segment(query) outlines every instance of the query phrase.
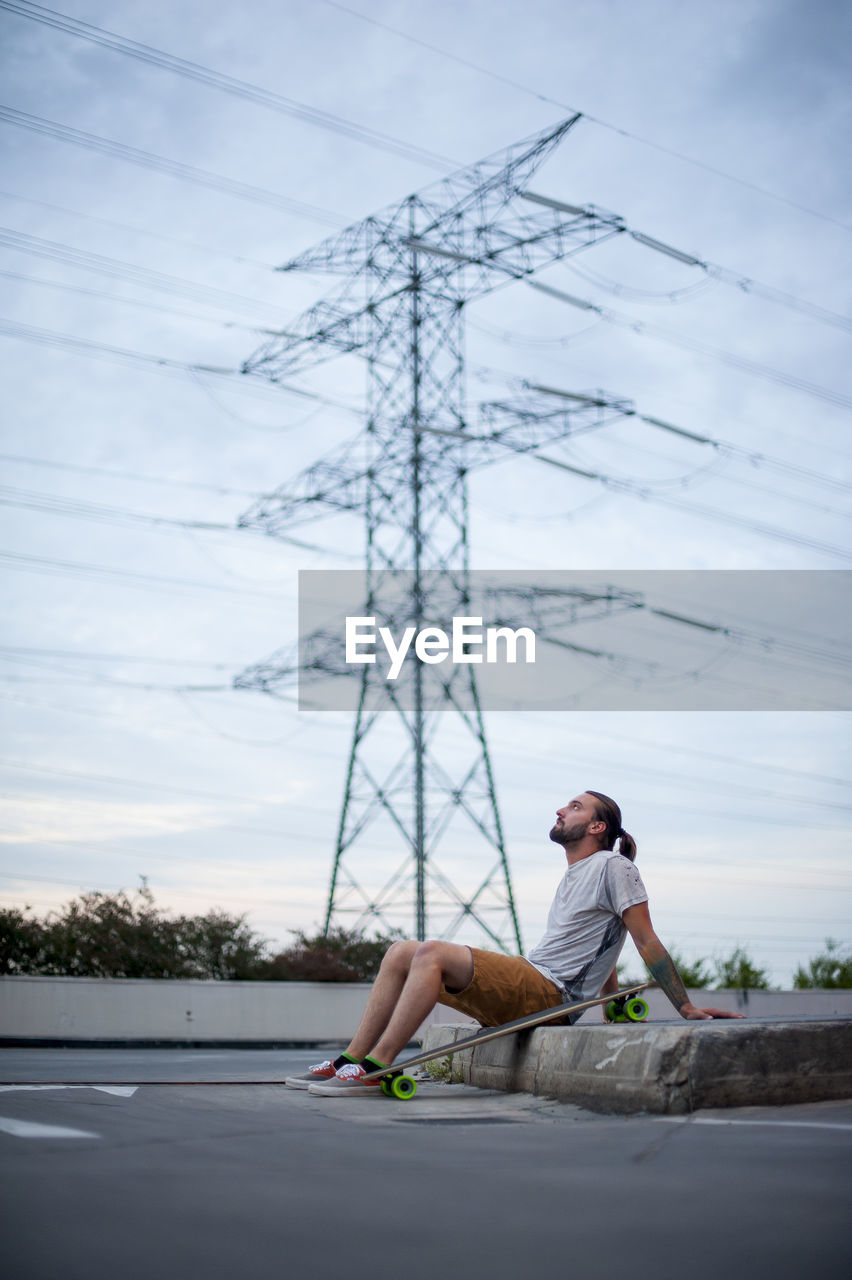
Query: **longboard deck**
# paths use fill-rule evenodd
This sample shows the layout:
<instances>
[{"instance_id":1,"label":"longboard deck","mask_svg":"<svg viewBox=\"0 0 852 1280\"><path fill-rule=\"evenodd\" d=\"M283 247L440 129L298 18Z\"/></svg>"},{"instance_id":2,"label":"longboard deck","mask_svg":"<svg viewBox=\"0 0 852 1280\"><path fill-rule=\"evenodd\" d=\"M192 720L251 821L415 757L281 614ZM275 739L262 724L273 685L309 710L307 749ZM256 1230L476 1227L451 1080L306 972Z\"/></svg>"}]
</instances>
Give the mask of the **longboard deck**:
<instances>
[{"instance_id":1,"label":"longboard deck","mask_svg":"<svg viewBox=\"0 0 852 1280\"><path fill-rule=\"evenodd\" d=\"M560 1004L534 1014L527 1015L494 1028L483 1028L478 1032L455 1042L444 1044L426 1052L422 1052L386 1068L369 1073L360 1078L365 1082L406 1072L410 1069L440 1057L444 1057L528 1028L532 1028L587 1009L616 1000L626 1000L644 990L652 984L647 982L586 1001L573 1004Z\"/></svg>"}]
</instances>

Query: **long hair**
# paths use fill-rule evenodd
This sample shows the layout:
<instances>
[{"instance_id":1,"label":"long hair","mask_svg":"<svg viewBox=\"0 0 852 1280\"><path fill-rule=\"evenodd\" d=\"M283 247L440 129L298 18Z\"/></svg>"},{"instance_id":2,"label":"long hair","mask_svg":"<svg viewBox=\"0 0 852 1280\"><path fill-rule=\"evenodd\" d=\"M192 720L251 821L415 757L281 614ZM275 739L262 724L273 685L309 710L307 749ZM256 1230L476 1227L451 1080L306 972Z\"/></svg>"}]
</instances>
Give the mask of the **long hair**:
<instances>
[{"instance_id":1,"label":"long hair","mask_svg":"<svg viewBox=\"0 0 852 1280\"><path fill-rule=\"evenodd\" d=\"M621 810L612 798L592 790L585 792L595 798L595 811L597 819L606 823L606 828L601 847L606 850L613 850L617 839L619 842L619 853L626 857L631 861L635 860L637 849L636 843L632 836L623 829Z\"/></svg>"}]
</instances>

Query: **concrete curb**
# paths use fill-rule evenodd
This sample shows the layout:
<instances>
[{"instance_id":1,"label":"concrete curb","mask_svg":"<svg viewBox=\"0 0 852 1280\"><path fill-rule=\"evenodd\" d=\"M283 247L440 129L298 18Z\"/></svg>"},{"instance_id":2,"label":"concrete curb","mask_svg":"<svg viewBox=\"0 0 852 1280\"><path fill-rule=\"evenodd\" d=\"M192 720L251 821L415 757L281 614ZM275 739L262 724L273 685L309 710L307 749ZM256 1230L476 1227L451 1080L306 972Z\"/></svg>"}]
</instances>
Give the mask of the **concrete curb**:
<instances>
[{"instance_id":1,"label":"concrete curb","mask_svg":"<svg viewBox=\"0 0 852 1280\"><path fill-rule=\"evenodd\" d=\"M602 1112L684 1114L698 1108L788 1104L852 1097L852 1019L804 1020L779 1022L735 1021L545 1028L502 1038L452 1057L453 1076L480 1087L547 1096ZM424 1050L470 1035L470 1026L428 1028L424 1041Z\"/></svg>"}]
</instances>

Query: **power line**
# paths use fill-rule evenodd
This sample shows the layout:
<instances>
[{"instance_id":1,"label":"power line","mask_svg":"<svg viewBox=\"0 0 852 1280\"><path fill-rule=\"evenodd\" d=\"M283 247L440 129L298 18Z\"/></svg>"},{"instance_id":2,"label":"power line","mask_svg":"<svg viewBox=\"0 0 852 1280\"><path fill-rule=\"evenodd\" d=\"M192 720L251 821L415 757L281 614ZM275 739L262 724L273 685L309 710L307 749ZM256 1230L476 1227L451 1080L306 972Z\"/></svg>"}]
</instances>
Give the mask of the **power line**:
<instances>
[{"instance_id":1,"label":"power line","mask_svg":"<svg viewBox=\"0 0 852 1280\"><path fill-rule=\"evenodd\" d=\"M712 358L746 373L772 381L842 408L852 408L852 398L784 372L745 358L695 339L691 339L668 330L611 310L535 280L529 279L524 282L531 288L581 310L596 314L605 322L641 335L647 335L674 345Z\"/></svg>"},{"instance_id":2,"label":"power line","mask_svg":"<svg viewBox=\"0 0 852 1280\"><path fill-rule=\"evenodd\" d=\"M0 317L0 335L32 342L59 349L74 350L98 358L116 358L123 361L139 362L181 372L201 372L233 377L239 373L237 369L189 363L118 347L9 320ZM309 394L293 389L298 394Z\"/></svg>"},{"instance_id":3,"label":"power line","mask_svg":"<svg viewBox=\"0 0 852 1280\"><path fill-rule=\"evenodd\" d=\"M699 777L691 778L684 774L666 773L667 781L676 781L698 791L706 790L715 791L722 785L726 795L754 796L790 804L809 805L818 809L836 809L846 813L852 806L836 801L827 801L817 797L787 796L784 792L772 791L765 787L726 783L720 783L715 780L703 780ZM711 759L738 767L761 768L774 773L782 773L786 776L802 778L808 782L834 783L834 785L848 786L848 781L819 774L770 765L760 765L747 760L739 760L677 745L658 744L659 742L643 741L641 745L660 750L675 751L679 754L688 754L704 759ZM215 669L230 669L223 664L205 663L184 663L177 659L126 658L122 655L103 654L90 657L146 663L150 662L171 663L181 666L188 664L211 667ZM135 685L127 681L118 681L105 677L92 677L92 681L100 684L137 687L153 691L175 692L194 691L191 686L183 686L181 690L174 686ZM632 762L622 766L628 773L640 777L659 777L659 769L645 768ZM23 653L41 653L50 654L52 650L16 650ZM85 655L69 653L68 658L83 657ZM221 686L221 691L232 691L232 686ZM110 782L121 783L120 778L108 778ZM91 777L86 774L73 774L74 777ZM27 769L28 765L21 764L18 766ZM696 812L692 805L689 812ZM322 754L315 751L307 754ZM631 742L638 741L631 736ZM761 817L761 823L766 819ZM44 772L51 772L49 768Z\"/></svg>"},{"instance_id":4,"label":"power line","mask_svg":"<svg viewBox=\"0 0 852 1280\"><path fill-rule=\"evenodd\" d=\"M207 583L140 573L103 566L45 558L0 551L0 563L10 568L53 576L74 577L98 582L120 580L129 586L163 588L185 594L187 588L197 591L212 591L239 595L282 605L282 596L270 593L212 583Z\"/></svg>"},{"instance_id":5,"label":"power line","mask_svg":"<svg viewBox=\"0 0 852 1280\"><path fill-rule=\"evenodd\" d=\"M5 191L0 191L0 198L9 199L90 221L100 225L178 245L195 252L218 257L243 265L259 267L265 270L275 270L275 265L258 260L238 255L206 245L110 219L103 218L91 213Z\"/></svg>"},{"instance_id":6,"label":"power line","mask_svg":"<svg viewBox=\"0 0 852 1280\"><path fill-rule=\"evenodd\" d=\"M60 281L44 279L0 269L0 276L7 279L16 280L30 286L46 287L108 301L114 304L130 306L180 318L215 325L222 328L254 333L262 332L257 324L253 326L233 321L226 321L213 317L187 312L138 299L110 293L104 290L88 289L82 286Z\"/></svg>"},{"instance_id":7,"label":"power line","mask_svg":"<svg viewBox=\"0 0 852 1280\"><path fill-rule=\"evenodd\" d=\"M702 759L706 759L725 764L738 770L743 768L756 769L822 783L828 783L845 787L852 785L852 780L785 767L774 762L764 764L756 760L709 752L679 743L661 743L657 741L637 738L632 732L629 739L630 744ZM624 736L608 735L598 726L595 731L596 737L601 736L623 744Z\"/></svg>"},{"instance_id":8,"label":"power line","mask_svg":"<svg viewBox=\"0 0 852 1280\"><path fill-rule=\"evenodd\" d=\"M720 451L710 462L693 468L687 474L659 479L643 479L641 483L651 492L659 492L667 489L690 490L697 482L711 478L721 479L724 483L743 487L752 492L764 494L783 499L788 504L800 505L817 510L826 515L833 515L848 519L852 517L852 508L828 506L824 498L803 496L762 484L754 480L730 474L722 470L726 462L731 461L731 457ZM631 440L619 442L619 449L631 451L640 455L669 462L674 461L670 456L648 448ZM575 445L575 455L579 460L583 456ZM851 487L842 485L845 490Z\"/></svg>"},{"instance_id":9,"label":"power line","mask_svg":"<svg viewBox=\"0 0 852 1280\"><path fill-rule=\"evenodd\" d=\"M554 337L536 337L498 328L468 317L468 325L484 334L505 344L517 347L569 347L599 327L603 321L599 318L577 332ZM727 407L725 416L747 427L764 432L770 429L776 438L792 440L799 446L802 440L802 435L784 431L775 421L770 428ZM733 445L726 441L719 441L720 446L740 450L742 457L759 465L762 458L770 456L759 451ZM495 377L502 381L506 381L505 370L496 370L484 366L476 370L481 379L489 380ZM820 454L831 452L848 463L850 454L827 442L820 442ZM705 409L705 406L671 392L676 401L692 409ZM845 483L827 475L824 482L831 485L839 484L845 487ZM784 465L783 460L773 459L780 465Z\"/></svg>"},{"instance_id":10,"label":"power line","mask_svg":"<svg viewBox=\"0 0 852 1280\"><path fill-rule=\"evenodd\" d=\"M544 94L508 77L502 75L447 50L421 39L339 2L339 0L323 0L330 6L390 32L412 43L536 98L540 101L580 116L587 121L617 134L717 176L783 204L851 232L852 227L830 215L820 212L760 185L606 121Z\"/></svg>"},{"instance_id":11,"label":"power line","mask_svg":"<svg viewBox=\"0 0 852 1280\"><path fill-rule=\"evenodd\" d=\"M37 237L11 228L0 227L0 246L69 266L121 279L146 288L184 297L230 311L236 308L245 311L246 304L279 315L278 305L219 289L200 283L75 247Z\"/></svg>"},{"instance_id":12,"label":"power line","mask_svg":"<svg viewBox=\"0 0 852 1280\"><path fill-rule=\"evenodd\" d=\"M116 720L121 719L126 726L126 714L117 711L95 710L89 706L83 707L30 698L5 692L0 694L0 699L20 705L76 716L83 715L91 718ZM278 750L283 746L287 745L292 735L271 739L252 739L225 734L216 727L213 731L229 741L237 741L240 745L267 749L272 748ZM149 689L144 692L161 692L169 696L179 697L186 706L185 690L164 687L163 689ZM210 727L208 723L204 735L197 730L184 731L196 737L202 737L209 740ZM49 681L44 684L73 684L73 681ZM233 687L229 686L227 692L233 693ZM282 698L278 700L286 704L287 699Z\"/></svg>"},{"instance_id":13,"label":"power line","mask_svg":"<svg viewBox=\"0 0 852 1280\"><path fill-rule=\"evenodd\" d=\"M94 135L5 106L0 106L0 121L116 159L120 159L214 190L291 213L309 220L340 228L346 225L346 220L332 212L265 189L217 174L109 139ZM5 7L5 0L0 0L0 7Z\"/></svg>"},{"instance_id":14,"label":"power line","mask_svg":"<svg viewBox=\"0 0 852 1280\"><path fill-rule=\"evenodd\" d=\"M11 12L116 52L244 99L365 144L443 171L456 166L452 160L382 132L353 122L187 60L178 57L24 0L0 0L0 7Z\"/></svg>"},{"instance_id":15,"label":"power line","mask_svg":"<svg viewBox=\"0 0 852 1280\"><path fill-rule=\"evenodd\" d=\"M835 488L847 494L852 488L851 483L773 457L745 449L640 413L627 402L607 397L601 392L594 402L603 407L609 404L627 418L633 418L693 443L711 446L715 452L714 460L691 470L688 474L658 479L645 479L640 483L650 492L668 488L688 489L697 480L711 476L719 476L721 466L728 460L743 461L755 468L764 467L800 481L817 483L822 488ZM827 506L823 498L809 498L759 484L752 480L726 474L722 478L727 482L782 498L786 501L816 508L826 514L834 514L847 518L852 515L852 510ZM518 384L527 390L575 401L581 398L577 394L559 391L523 380ZM632 440L620 445L646 456L672 462L671 456L644 447ZM571 438L573 443L580 433L575 431ZM575 454L581 455L574 445Z\"/></svg>"},{"instance_id":16,"label":"power line","mask_svg":"<svg viewBox=\"0 0 852 1280\"><path fill-rule=\"evenodd\" d=\"M214 830L218 834L222 832L234 832L252 837L262 837L271 839L277 842L276 856L280 856L280 849L292 850L292 842L297 839L305 841L305 852L300 855L303 862L309 861L316 851L316 806L292 804L288 808L310 814L313 821L308 830L296 829L289 821L286 829L273 829L260 826L246 826L236 823L216 821ZM394 861L398 854L399 846L395 839L375 836L375 852L383 854L385 861ZM98 804L104 803L101 797L90 799L77 795L63 795L61 799L62 808L78 806L90 810ZM44 793L40 792L35 795L31 792L17 793L5 792L0 794L0 798L23 801L37 800L43 807ZM76 840L48 841L40 840L40 844L53 844L82 847L89 852L96 854L99 850ZM210 826L200 828L209 849ZM186 834L183 830L177 833L173 831L167 835ZM211 857L205 856L204 860L209 867ZM32 842L26 841L28 853ZM165 855L173 862L175 855ZM198 828L191 833L199 834ZM203 811L208 814L212 811L207 809ZM130 850L132 856L139 856Z\"/></svg>"},{"instance_id":17,"label":"power line","mask_svg":"<svg viewBox=\"0 0 852 1280\"><path fill-rule=\"evenodd\" d=\"M113 479L126 479L136 482L200 490L223 496L234 496L254 498L268 497L269 495L257 490L239 489L194 481L177 480L169 477L154 477L117 469L35 458L21 455L0 453L0 461L85 474L101 475Z\"/></svg>"},{"instance_id":18,"label":"power line","mask_svg":"<svg viewBox=\"0 0 852 1280\"><path fill-rule=\"evenodd\" d=\"M178 529L207 532L245 533L245 527L237 524L166 517L66 498L60 496L0 486L0 505L92 520L105 523L168 529ZM306 550L326 553L326 548L287 536L283 541Z\"/></svg>"},{"instance_id":19,"label":"power line","mask_svg":"<svg viewBox=\"0 0 852 1280\"><path fill-rule=\"evenodd\" d=\"M768 300L804 315L811 319L852 334L852 319L713 263L694 258L691 265L699 266L706 273L705 280L688 288L663 294L652 294L648 291L629 288L590 269L573 264L564 264L572 273L617 296L643 301L654 299L668 302L681 301L687 296L693 296L716 281L737 287L741 292ZM649 237L630 232L634 239L653 248L660 244ZM661 251L672 257L666 246L660 246ZM688 255L678 255L682 261Z\"/></svg>"},{"instance_id":20,"label":"power line","mask_svg":"<svg viewBox=\"0 0 852 1280\"><path fill-rule=\"evenodd\" d=\"M194 375L205 374L241 380L241 389L250 390L254 384L247 382L241 369L190 363L125 348L121 348L55 331L28 325L0 317L0 336L27 341L56 349L75 351L93 358L124 363L138 363L152 371L176 372ZM275 389L350 413L356 411L353 406L290 383L278 382Z\"/></svg>"},{"instance_id":21,"label":"power line","mask_svg":"<svg viewBox=\"0 0 852 1280\"><path fill-rule=\"evenodd\" d=\"M62 680L44 680L5 674L0 675L0 681L13 685L34 684L39 687L54 684L83 686L89 688L93 685L135 690L150 693L169 693L167 694L233 692L233 685L205 685L201 686L156 684L149 682L116 679L97 674L90 674L82 673L67 673ZM65 669L29 659L28 665L43 668L52 673L62 674Z\"/></svg>"},{"instance_id":22,"label":"power line","mask_svg":"<svg viewBox=\"0 0 852 1280\"><path fill-rule=\"evenodd\" d=\"M845 560L852 560L852 550L756 521L735 512L728 512L652 492L640 482L617 478L601 472L582 469L541 454L531 454L543 463L570 472L582 478L596 481L613 490L632 494L642 499L696 516L750 531L777 541L785 542Z\"/></svg>"},{"instance_id":23,"label":"power line","mask_svg":"<svg viewBox=\"0 0 852 1280\"><path fill-rule=\"evenodd\" d=\"M132 788L218 801L226 801L256 805L261 802L258 797L239 796L220 791L212 793L161 783L141 781L137 778L117 777L113 775L99 774L35 764L23 761L0 757L0 766L20 770L79 780L95 782L105 782L111 785L127 786ZM313 806L303 806L293 805L289 807L315 812Z\"/></svg>"},{"instance_id":24,"label":"power line","mask_svg":"<svg viewBox=\"0 0 852 1280\"><path fill-rule=\"evenodd\" d=\"M802 480L810 481L821 486L847 492L852 488L852 484L833 475L813 470L760 451L751 450L731 442L686 429L655 417L628 409L628 414L634 414L641 421L653 427L698 444L707 445L720 452L756 467L769 469Z\"/></svg>"},{"instance_id":25,"label":"power line","mask_svg":"<svg viewBox=\"0 0 852 1280\"><path fill-rule=\"evenodd\" d=\"M52 657L86 661L104 661L141 664L145 665L188 666L203 667L207 669L226 671L234 670L232 664L206 661L188 658L167 658L152 656L56 649L27 646L17 646L1 645L0 654L23 656Z\"/></svg>"},{"instance_id":26,"label":"power line","mask_svg":"<svg viewBox=\"0 0 852 1280\"><path fill-rule=\"evenodd\" d=\"M790 543L844 559L852 559L852 550L824 542L773 526L766 525L738 514L683 501L655 492L653 484L616 477L597 470L575 466L556 458L545 455L531 447L517 448L499 437L478 437L467 431L421 427L423 433L457 438L471 443L486 442L506 445L507 455L511 452L532 458L542 463L566 471L584 479L595 481L614 491L628 493L646 501L650 501L708 519L742 528L776 540ZM486 461L491 464L499 462L500 457L492 456Z\"/></svg>"}]
</instances>

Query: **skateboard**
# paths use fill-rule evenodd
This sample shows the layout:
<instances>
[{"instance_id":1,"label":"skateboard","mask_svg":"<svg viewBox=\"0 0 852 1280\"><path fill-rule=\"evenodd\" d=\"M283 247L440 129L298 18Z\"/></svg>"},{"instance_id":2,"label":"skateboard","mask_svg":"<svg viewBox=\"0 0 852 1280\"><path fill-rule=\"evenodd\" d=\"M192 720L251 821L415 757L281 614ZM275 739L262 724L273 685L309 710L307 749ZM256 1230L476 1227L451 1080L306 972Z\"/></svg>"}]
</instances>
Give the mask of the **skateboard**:
<instances>
[{"instance_id":1,"label":"skateboard","mask_svg":"<svg viewBox=\"0 0 852 1280\"><path fill-rule=\"evenodd\" d=\"M605 1005L608 1018L615 1022L641 1022L647 1018L648 1004L637 994L652 984L645 983L582 1002L555 1006L520 1018L494 1028L484 1028L468 1037L412 1056L398 1066L371 1072L360 1078L364 1081L380 1080L383 1094L402 1100L412 1099L417 1091L416 1081L407 1073L410 1068L527 1029L600 1005Z\"/></svg>"}]
</instances>

